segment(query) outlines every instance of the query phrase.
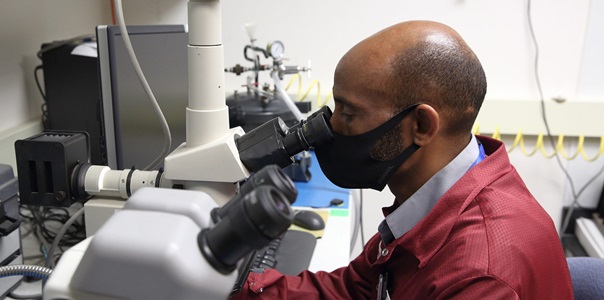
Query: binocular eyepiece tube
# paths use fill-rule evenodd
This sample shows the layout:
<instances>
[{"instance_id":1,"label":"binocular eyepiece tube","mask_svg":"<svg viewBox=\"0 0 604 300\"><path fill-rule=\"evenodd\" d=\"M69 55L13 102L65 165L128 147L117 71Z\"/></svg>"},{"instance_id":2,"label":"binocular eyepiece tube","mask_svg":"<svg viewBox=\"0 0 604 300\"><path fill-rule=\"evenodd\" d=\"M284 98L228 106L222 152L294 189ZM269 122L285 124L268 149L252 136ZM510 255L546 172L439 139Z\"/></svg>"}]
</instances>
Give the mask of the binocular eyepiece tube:
<instances>
[{"instance_id":1,"label":"binocular eyepiece tube","mask_svg":"<svg viewBox=\"0 0 604 300\"><path fill-rule=\"evenodd\" d=\"M281 167L285 167L289 165L293 162L292 156L306 150L310 149L333 139L333 132L329 120L332 114L330 109L325 106L304 120L292 127L288 127L281 118L276 118L258 127L236 139L236 143L242 163L252 172L257 171L266 165L275 164Z\"/></svg>"},{"instance_id":2,"label":"binocular eyepiece tube","mask_svg":"<svg viewBox=\"0 0 604 300\"><path fill-rule=\"evenodd\" d=\"M291 224L293 220L293 211L286 196L272 185L261 185L244 195L234 203L214 227L202 230L198 236L198 245L206 260L219 272L227 274L235 270L238 261L253 250L261 248L282 234Z\"/></svg>"}]
</instances>

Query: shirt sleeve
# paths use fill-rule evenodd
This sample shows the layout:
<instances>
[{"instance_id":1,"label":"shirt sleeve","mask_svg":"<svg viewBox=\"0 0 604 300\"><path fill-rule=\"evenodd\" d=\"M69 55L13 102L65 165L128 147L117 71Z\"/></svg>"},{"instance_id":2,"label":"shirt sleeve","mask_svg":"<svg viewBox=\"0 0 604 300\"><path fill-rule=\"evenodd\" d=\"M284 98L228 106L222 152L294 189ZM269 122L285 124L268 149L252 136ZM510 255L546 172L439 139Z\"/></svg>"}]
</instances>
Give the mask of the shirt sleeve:
<instances>
[{"instance_id":1,"label":"shirt sleeve","mask_svg":"<svg viewBox=\"0 0 604 300\"><path fill-rule=\"evenodd\" d=\"M371 269L370 257L365 250L347 266L338 269L332 272L316 272L304 271L296 276L284 275L273 269L266 270L262 273L250 273L242 291L232 296L231 299L354 299L369 299L375 292L379 273Z\"/></svg>"}]
</instances>

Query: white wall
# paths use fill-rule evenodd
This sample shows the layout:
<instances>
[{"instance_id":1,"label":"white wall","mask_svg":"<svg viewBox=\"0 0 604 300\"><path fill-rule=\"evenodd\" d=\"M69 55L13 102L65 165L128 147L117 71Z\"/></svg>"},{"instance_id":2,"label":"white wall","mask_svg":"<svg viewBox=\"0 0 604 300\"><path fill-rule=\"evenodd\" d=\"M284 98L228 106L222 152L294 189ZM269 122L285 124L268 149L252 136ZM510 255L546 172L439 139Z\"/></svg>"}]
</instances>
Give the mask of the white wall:
<instances>
[{"instance_id":1,"label":"white wall","mask_svg":"<svg viewBox=\"0 0 604 300\"><path fill-rule=\"evenodd\" d=\"M323 88L323 95L331 87L333 71L338 60L351 46L371 34L387 26L409 19L429 19L444 22L459 31L473 48L483 62L489 81L487 100L511 100L534 101L539 98L533 75L533 59L534 49L529 34L525 1L502 1L495 3L475 0L427 1L400 1L396 0L366 1L354 0L310 1L276 0L241 1L223 0L223 35L225 50L225 67L245 62L241 51L248 40L242 25L249 22L256 22L258 44L263 45L274 39L281 39L286 45L286 55L292 64L305 64L311 59L314 79L319 79ZM33 67L38 63L35 54L41 43L93 32L94 25L110 23L109 0L77 1L71 0L38 1L30 0L3 0L0 15L0 40L0 94L5 108L0 113L0 131L19 124L37 114L40 99L32 80ZM534 0L532 12L534 26L540 49L540 75L546 99L555 96L565 97L570 101L602 102L604 85L600 84L604 71L604 44L600 38L604 33L604 0L558 0L554 1ZM124 0L124 7L127 24L186 23L186 0ZM237 89L245 78L227 74L227 87ZM305 88L311 82L306 79Z\"/></svg>"},{"instance_id":2,"label":"white wall","mask_svg":"<svg viewBox=\"0 0 604 300\"><path fill-rule=\"evenodd\" d=\"M249 21L257 24L256 36L261 46L274 39L282 40L286 47L286 55L291 63L304 64L310 59L313 67L313 78L319 80L325 88L331 87L333 71L340 57L354 44L381 29L401 21L413 19L428 19L443 22L458 30L475 51L483 63L489 80L488 99L521 100L537 100L538 95L533 75L533 47L528 26L526 1L498 1L458 0L444 1L440 0L416 1L384 0L380 1L340 0L325 1L315 0L303 1L281 0L235 1L222 1L223 15L223 37L225 49L225 66L243 63L242 50L248 39L243 27ZM534 0L532 9L533 23L538 40L541 54L541 79L546 98L564 97L570 100L580 100L585 94L577 89L584 86L592 72L603 72L596 69L602 58L592 51L583 48L588 26L591 41L589 45L600 43L596 37L604 33L597 16L604 16L601 6L602 0L560 0L554 1ZM136 24L165 23L185 23L187 18L185 0L152 1L146 0L134 0L125 2L124 7L127 23ZM604 93L604 87L591 85L591 99L597 101ZM238 88L243 78L227 75L227 87Z\"/></svg>"},{"instance_id":3,"label":"white wall","mask_svg":"<svg viewBox=\"0 0 604 300\"><path fill-rule=\"evenodd\" d=\"M586 34L585 43L582 51L583 59L578 80L577 98L589 101L594 101L602 102L602 96L604 72L604 54L604 39L601 38L604 34L604 1L600 0L592 0L589 9L588 28Z\"/></svg>"}]
</instances>

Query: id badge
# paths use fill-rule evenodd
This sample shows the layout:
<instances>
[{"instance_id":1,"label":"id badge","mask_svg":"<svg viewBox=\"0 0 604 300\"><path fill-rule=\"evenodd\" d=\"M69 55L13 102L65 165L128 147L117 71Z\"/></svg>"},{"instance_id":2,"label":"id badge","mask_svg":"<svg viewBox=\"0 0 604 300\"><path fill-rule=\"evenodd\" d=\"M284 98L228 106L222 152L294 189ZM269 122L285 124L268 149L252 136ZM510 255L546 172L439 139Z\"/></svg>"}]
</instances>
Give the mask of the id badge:
<instances>
[{"instance_id":1,"label":"id badge","mask_svg":"<svg viewBox=\"0 0 604 300\"><path fill-rule=\"evenodd\" d=\"M389 297L387 282L388 284L388 273L386 272L387 273L380 274L378 282L377 293L377 300L390 300L390 295Z\"/></svg>"}]
</instances>

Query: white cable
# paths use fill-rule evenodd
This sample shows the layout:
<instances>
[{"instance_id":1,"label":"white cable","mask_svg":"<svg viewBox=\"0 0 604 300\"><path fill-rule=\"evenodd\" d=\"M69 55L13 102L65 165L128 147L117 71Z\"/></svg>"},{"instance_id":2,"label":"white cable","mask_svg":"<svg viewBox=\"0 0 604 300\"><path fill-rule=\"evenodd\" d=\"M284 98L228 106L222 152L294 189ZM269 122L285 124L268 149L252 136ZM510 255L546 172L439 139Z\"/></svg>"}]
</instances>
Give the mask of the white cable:
<instances>
[{"instance_id":1,"label":"white cable","mask_svg":"<svg viewBox=\"0 0 604 300\"><path fill-rule=\"evenodd\" d=\"M352 190L352 202L349 206L353 207L354 220L353 221L354 226L351 238L350 245L350 254L352 254L358 238L358 234L360 229L360 215L362 212L361 213L360 208L358 205L360 202L360 193L363 191L359 189L360 190Z\"/></svg>"},{"instance_id":2,"label":"white cable","mask_svg":"<svg viewBox=\"0 0 604 300\"><path fill-rule=\"evenodd\" d=\"M362 189L358 191L360 196L359 198L360 200L358 205L359 205L359 219L360 229L359 227L361 238L361 244L364 249L365 243L364 229L363 218L363 200L364 202L363 195L363 191Z\"/></svg>"},{"instance_id":3,"label":"white cable","mask_svg":"<svg viewBox=\"0 0 604 300\"><path fill-rule=\"evenodd\" d=\"M274 81L276 89L283 100L293 114L297 122L303 119L302 113L300 111L293 101L291 99L281 84L279 77L277 72L272 72L272 77Z\"/></svg>"},{"instance_id":4,"label":"white cable","mask_svg":"<svg viewBox=\"0 0 604 300\"><path fill-rule=\"evenodd\" d=\"M149 100L154 111L159 119L164 135L164 146L161 153L147 166L142 170L152 170L162 162L164 158L168 155L171 147L171 136L169 126L157 101L144 75L137 59L130 41L127 29L125 25L121 0L115 0L116 17L120 28L122 38L132 64Z\"/></svg>"}]
</instances>

